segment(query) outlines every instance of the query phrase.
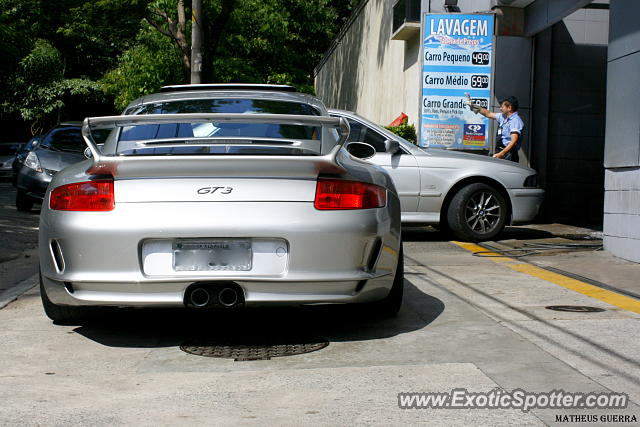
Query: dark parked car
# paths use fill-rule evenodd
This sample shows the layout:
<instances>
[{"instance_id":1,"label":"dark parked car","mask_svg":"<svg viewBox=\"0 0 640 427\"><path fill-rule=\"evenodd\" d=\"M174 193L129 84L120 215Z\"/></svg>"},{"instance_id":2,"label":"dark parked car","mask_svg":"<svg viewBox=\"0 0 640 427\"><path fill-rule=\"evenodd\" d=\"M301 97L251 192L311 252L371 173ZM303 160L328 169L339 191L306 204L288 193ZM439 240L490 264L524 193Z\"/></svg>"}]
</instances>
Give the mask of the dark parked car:
<instances>
[{"instance_id":1,"label":"dark parked car","mask_svg":"<svg viewBox=\"0 0 640 427\"><path fill-rule=\"evenodd\" d=\"M16 208L21 211L30 211L36 201L41 201L53 176L59 171L67 166L85 159L83 153L86 147L81 134L81 123L77 122L60 123L41 137L31 141L33 148L25 154L18 154L15 165L17 171L14 184L17 188L16 199Z\"/></svg>"},{"instance_id":2,"label":"dark parked car","mask_svg":"<svg viewBox=\"0 0 640 427\"><path fill-rule=\"evenodd\" d=\"M0 178L7 178L12 176L12 170L11 166L16 154L20 149L23 144L15 142L2 142L0 145Z\"/></svg>"}]
</instances>

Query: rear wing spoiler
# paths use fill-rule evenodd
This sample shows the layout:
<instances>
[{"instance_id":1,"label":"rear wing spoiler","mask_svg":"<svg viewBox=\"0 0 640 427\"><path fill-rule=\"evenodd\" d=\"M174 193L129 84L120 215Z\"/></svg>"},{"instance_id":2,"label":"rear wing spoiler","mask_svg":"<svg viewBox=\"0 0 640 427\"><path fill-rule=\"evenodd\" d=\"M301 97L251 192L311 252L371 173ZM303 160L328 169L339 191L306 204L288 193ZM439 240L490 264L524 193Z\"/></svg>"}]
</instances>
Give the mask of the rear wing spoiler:
<instances>
[{"instance_id":1,"label":"rear wing spoiler","mask_svg":"<svg viewBox=\"0 0 640 427\"><path fill-rule=\"evenodd\" d=\"M109 116L85 118L82 127L82 136L92 154L93 164L88 172L94 174L109 174L120 177L132 177L183 174L187 173L194 176L203 175L212 170L228 169L231 161L234 165L234 171L239 173L251 171L271 175L274 170L283 168L288 171L288 175L307 175L313 173L342 173L346 171L335 161L338 153L348 137L350 128L347 119L323 116L269 114L190 113L186 114L160 114ZM109 155L102 153L91 133L91 127L118 127L153 124L195 123L200 122L252 123L315 126L337 129L339 136L337 144L326 155L310 156L288 156L240 155L209 156L195 155L173 156L127 156ZM207 140L229 140L228 137L214 137L206 137ZM152 143L160 140L145 140Z\"/></svg>"}]
</instances>

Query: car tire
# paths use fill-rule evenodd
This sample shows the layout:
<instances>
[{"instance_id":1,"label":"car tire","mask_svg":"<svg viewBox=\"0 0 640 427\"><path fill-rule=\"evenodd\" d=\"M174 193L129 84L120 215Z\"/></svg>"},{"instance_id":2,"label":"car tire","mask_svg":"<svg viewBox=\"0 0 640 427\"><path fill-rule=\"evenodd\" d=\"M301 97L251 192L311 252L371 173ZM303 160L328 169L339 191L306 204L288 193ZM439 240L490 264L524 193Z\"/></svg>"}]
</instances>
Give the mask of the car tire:
<instances>
[{"instance_id":1,"label":"car tire","mask_svg":"<svg viewBox=\"0 0 640 427\"><path fill-rule=\"evenodd\" d=\"M35 200L27 195L24 191L17 190L16 195L16 199L15 204L18 211L25 212L29 212L32 210Z\"/></svg>"},{"instance_id":2,"label":"car tire","mask_svg":"<svg viewBox=\"0 0 640 427\"><path fill-rule=\"evenodd\" d=\"M388 295L382 300L371 304L370 309L375 316L386 318L395 317L401 308L402 304L404 289L404 265L402 244L401 244L396 271L391 289Z\"/></svg>"},{"instance_id":3,"label":"car tire","mask_svg":"<svg viewBox=\"0 0 640 427\"><path fill-rule=\"evenodd\" d=\"M57 324L78 324L87 319L88 311L87 307L79 307L65 306L54 304L48 297L44 287L41 272L39 276L40 280L40 293L43 307L47 317Z\"/></svg>"},{"instance_id":4,"label":"car tire","mask_svg":"<svg viewBox=\"0 0 640 427\"><path fill-rule=\"evenodd\" d=\"M459 240L475 242L492 239L504 229L507 213L507 205L503 196L492 186L482 183L474 183L464 187L457 192L449 205L447 213L447 221L453 235Z\"/></svg>"}]
</instances>

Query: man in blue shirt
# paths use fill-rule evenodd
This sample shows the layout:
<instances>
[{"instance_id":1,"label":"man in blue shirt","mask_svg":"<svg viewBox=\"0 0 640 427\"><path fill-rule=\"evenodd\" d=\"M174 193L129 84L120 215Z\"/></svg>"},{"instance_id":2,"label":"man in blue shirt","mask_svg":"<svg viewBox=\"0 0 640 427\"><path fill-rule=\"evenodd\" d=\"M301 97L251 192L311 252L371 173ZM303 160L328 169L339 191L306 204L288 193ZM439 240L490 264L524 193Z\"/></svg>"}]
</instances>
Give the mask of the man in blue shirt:
<instances>
[{"instance_id":1,"label":"man in blue shirt","mask_svg":"<svg viewBox=\"0 0 640 427\"><path fill-rule=\"evenodd\" d=\"M496 147L496 153L492 156L495 158L500 158L517 162L519 161L518 151L521 147L524 124L517 111L519 106L517 98L512 95L500 101L500 113L494 113L470 102L468 104L471 110L484 116L491 119L497 120L499 126L498 131Z\"/></svg>"}]
</instances>

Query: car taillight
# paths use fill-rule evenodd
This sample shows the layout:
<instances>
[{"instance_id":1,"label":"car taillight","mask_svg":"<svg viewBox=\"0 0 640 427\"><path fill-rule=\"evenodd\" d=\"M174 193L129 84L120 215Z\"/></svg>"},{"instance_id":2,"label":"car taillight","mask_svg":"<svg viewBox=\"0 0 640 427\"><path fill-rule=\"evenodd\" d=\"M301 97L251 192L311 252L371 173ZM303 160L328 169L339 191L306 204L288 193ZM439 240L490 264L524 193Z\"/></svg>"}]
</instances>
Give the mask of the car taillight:
<instances>
[{"instance_id":1,"label":"car taillight","mask_svg":"<svg viewBox=\"0 0 640 427\"><path fill-rule=\"evenodd\" d=\"M96 180L69 184L58 187L53 190L50 195L50 208L54 210L79 211L112 211L115 205L114 196L114 184L113 180Z\"/></svg>"},{"instance_id":2,"label":"car taillight","mask_svg":"<svg viewBox=\"0 0 640 427\"><path fill-rule=\"evenodd\" d=\"M356 209L365 209L383 207L386 203L386 190L378 185L355 181L319 178L317 183L315 200L314 205L316 209L323 210Z\"/></svg>"}]
</instances>

